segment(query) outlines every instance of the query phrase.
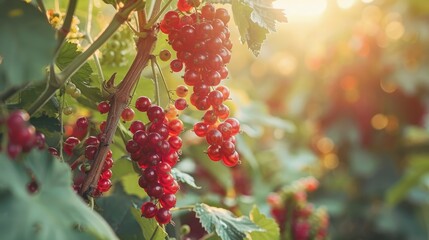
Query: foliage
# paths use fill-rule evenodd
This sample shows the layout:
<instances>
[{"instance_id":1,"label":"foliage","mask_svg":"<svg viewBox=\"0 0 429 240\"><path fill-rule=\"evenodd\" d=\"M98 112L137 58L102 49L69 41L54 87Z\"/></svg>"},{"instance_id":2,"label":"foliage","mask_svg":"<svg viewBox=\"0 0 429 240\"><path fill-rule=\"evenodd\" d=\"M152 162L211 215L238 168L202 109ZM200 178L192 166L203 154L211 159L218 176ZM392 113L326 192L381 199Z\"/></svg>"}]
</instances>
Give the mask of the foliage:
<instances>
[{"instance_id":1,"label":"foliage","mask_svg":"<svg viewBox=\"0 0 429 240\"><path fill-rule=\"evenodd\" d=\"M68 239L74 239L78 238L87 239L94 239L101 238L116 239L115 235L104 220L90 209L73 191L71 187L71 179L70 172L67 165L54 158L48 152L43 152L33 151L24 158L19 161L11 161L3 152L0 156L0 164L2 171L0 182L0 197L2 215L0 219L2 228L1 233L3 239L45 239L49 238ZM38 189L35 193L29 192L28 186L33 180L37 183ZM21 226L21 230L16 228L17 224Z\"/></svg>"}]
</instances>

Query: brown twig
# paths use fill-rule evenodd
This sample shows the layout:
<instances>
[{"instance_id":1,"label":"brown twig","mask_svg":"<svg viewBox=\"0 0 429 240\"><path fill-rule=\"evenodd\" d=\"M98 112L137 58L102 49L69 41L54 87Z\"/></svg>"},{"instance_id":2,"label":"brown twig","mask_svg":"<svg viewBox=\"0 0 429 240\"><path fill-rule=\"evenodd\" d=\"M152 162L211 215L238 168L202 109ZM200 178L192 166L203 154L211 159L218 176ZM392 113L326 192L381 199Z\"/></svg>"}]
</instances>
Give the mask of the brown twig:
<instances>
[{"instance_id":1,"label":"brown twig","mask_svg":"<svg viewBox=\"0 0 429 240\"><path fill-rule=\"evenodd\" d=\"M158 30L154 25L151 29L147 30L147 33L144 38L140 38L137 43L137 54L131 66L123 80L118 86L116 91L111 98L111 105L106 124L106 129L100 142L100 144L94 160L94 164L83 183L80 194L85 198L92 195L97 186L100 174L103 168L105 158L109 149L109 145L112 144L112 140L119 122L121 113L123 111L130 101L132 92L140 77L142 70L147 65L155 45L157 39L156 37ZM138 11L139 15L144 14L144 11ZM145 17L139 17L139 19L145 19ZM142 25L146 23L138 23Z\"/></svg>"}]
</instances>

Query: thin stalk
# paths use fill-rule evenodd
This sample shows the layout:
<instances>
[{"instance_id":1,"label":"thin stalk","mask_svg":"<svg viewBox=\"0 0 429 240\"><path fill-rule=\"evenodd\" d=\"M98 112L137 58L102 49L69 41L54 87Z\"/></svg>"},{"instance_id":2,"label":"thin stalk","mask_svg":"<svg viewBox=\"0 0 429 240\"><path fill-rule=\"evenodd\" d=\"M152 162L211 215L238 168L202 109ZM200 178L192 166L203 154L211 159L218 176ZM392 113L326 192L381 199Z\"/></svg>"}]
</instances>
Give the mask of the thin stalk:
<instances>
[{"instance_id":1,"label":"thin stalk","mask_svg":"<svg viewBox=\"0 0 429 240\"><path fill-rule=\"evenodd\" d=\"M150 239L151 240L153 240L158 230L159 227L158 224L154 231Z\"/></svg>"},{"instance_id":2,"label":"thin stalk","mask_svg":"<svg viewBox=\"0 0 429 240\"><path fill-rule=\"evenodd\" d=\"M64 160L63 152L64 130L63 116L63 112L65 104L65 91L63 86L62 91L62 98L59 115L60 127L60 140L59 145L60 143L60 149L59 154L60 152L60 159L63 160Z\"/></svg>"},{"instance_id":3,"label":"thin stalk","mask_svg":"<svg viewBox=\"0 0 429 240\"><path fill-rule=\"evenodd\" d=\"M87 22L86 26L85 35L87 40L91 45L94 42L91 35L92 23L93 4L93 0L89 0L88 3L88 9ZM103 72L101 66L100 61L97 55L98 54L93 54L94 61L97 69L98 74L101 80L101 84L105 80Z\"/></svg>"},{"instance_id":4,"label":"thin stalk","mask_svg":"<svg viewBox=\"0 0 429 240\"><path fill-rule=\"evenodd\" d=\"M172 101L171 93L169 89L166 81L161 68L158 63L155 57L154 56L153 60L156 66L161 77L161 79L165 88L166 89L169 100L170 101Z\"/></svg>"},{"instance_id":5,"label":"thin stalk","mask_svg":"<svg viewBox=\"0 0 429 240\"><path fill-rule=\"evenodd\" d=\"M159 83L155 69L154 56L151 56L151 68L153 75L155 87L155 96L156 102L158 105L162 105L161 104L160 96Z\"/></svg>"}]
</instances>

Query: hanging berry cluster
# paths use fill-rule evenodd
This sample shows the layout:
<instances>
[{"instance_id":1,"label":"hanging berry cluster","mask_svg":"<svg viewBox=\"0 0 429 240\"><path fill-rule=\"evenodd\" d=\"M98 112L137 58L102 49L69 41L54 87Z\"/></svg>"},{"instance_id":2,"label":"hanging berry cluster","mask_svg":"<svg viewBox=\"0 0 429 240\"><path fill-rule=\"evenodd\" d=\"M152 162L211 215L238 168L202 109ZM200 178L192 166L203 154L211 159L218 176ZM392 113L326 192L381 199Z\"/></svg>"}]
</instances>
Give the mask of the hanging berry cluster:
<instances>
[{"instance_id":1,"label":"hanging berry cluster","mask_svg":"<svg viewBox=\"0 0 429 240\"><path fill-rule=\"evenodd\" d=\"M313 239L322 240L327 239L327 233L329 225L329 217L325 209L323 208L314 209L313 205L307 202L307 192L311 192L316 190L319 184L319 183L314 177L309 177L300 179L278 192L272 193L267 197L267 201L271 208L271 214L279 225L282 236L282 239L289 239L302 240Z\"/></svg>"},{"instance_id":2,"label":"hanging berry cluster","mask_svg":"<svg viewBox=\"0 0 429 240\"><path fill-rule=\"evenodd\" d=\"M83 181L85 177L89 172L93 164L94 159L99 147L102 133L97 136L93 136L91 135L87 137L89 124L87 117L79 117L76 121L73 127L72 135L65 140L63 146L63 152L70 156L78 155L76 160L71 163L70 162L72 170L77 168L81 174L76 174L74 181L73 187L75 191L79 192L82 186ZM97 187L92 195L95 197L99 196L103 193L106 192L111 188L112 184L110 179L112 175L111 167L113 166L112 151L109 150L105 158L103 169L98 181ZM80 139L82 139L82 145Z\"/></svg>"},{"instance_id":3,"label":"hanging berry cluster","mask_svg":"<svg viewBox=\"0 0 429 240\"><path fill-rule=\"evenodd\" d=\"M205 112L202 120L194 125L194 131L198 137L205 137L209 145L207 152L210 159L214 161L222 160L225 165L232 167L239 163L239 156L235 148L235 136L240 130L240 125L237 120L229 117L229 108L224 103L229 97L230 93L227 87L219 85L228 75L228 70L225 65L230 62L232 44L229 38L230 34L227 25L231 17L225 8L216 8L211 4L206 4L191 14L186 14L194 7L184 0L177 3L178 11L167 11L159 27L163 33L168 34L168 41L176 53L177 59L171 60L170 67L173 72L180 72L184 68L183 80L186 85L193 88L190 97L190 103L198 109ZM186 96L187 90L183 93L184 87L179 85L180 89L175 90L181 93L175 103L176 107L181 110L186 104L186 100L182 97Z\"/></svg>"},{"instance_id":4,"label":"hanging berry cluster","mask_svg":"<svg viewBox=\"0 0 429 240\"><path fill-rule=\"evenodd\" d=\"M36 131L35 127L28 122L30 118L29 114L22 110L17 110L11 113L10 113L8 117L0 120L0 129L4 124L7 128L7 133L8 141L6 149L7 153L10 158L15 159L20 153L25 152L29 152L34 148L43 149L45 146L45 136L41 133ZM0 151L2 150L0 145Z\"/></svg>"},{"instance_id":5,"label":"hanging berry cluster","mask_svg":"<svg viewBox=\"0 0 429 240\"><path fill-rule=\"evenodd\" d=\"M137 163L141 170L141 175L138 182L139 186L144 189L152 200L141 205L142 216L149 218L155 217L160 224L166 224L171 221L171 214L170 209L176 205L176 198L175 194L179 189L179 185L171 173L171 168L177 164L182 145L182 139L178 136L183 130L184 126L181 120L177 118L179 112L173 107L166 110L157 105L153 104L148 97L142 96L136 100L135 108L139 111L146 113L149 121L146 124L139 120L134 120L131 124L129 128L134 137L126 143L126 150L130 153L131 159ZM130 121L133 119L126 117L129 115L123 112L122 118Z\"/></svg>"}]
</instances>

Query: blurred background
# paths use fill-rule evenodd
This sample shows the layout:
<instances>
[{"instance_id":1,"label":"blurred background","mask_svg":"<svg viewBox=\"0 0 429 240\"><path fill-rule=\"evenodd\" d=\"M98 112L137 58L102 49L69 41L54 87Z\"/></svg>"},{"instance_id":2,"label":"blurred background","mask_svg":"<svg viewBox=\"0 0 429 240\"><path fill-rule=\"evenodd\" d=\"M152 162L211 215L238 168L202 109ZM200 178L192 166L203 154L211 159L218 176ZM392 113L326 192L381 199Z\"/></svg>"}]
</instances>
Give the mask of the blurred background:
<instances>
[{"instance_id":1,"label":"blurred background","mask_svg":"<svg viewBox=\"0 0 429 240\"><path fill-rule=\"evenodd\" d=\"M262 173L263 184L269 188L275 189L301 176L312 175L320 180L320 188L308 197L316 205L325 205L330 216L330 235L332 239L428 239L429 214L428 201L429 168L428 99L429 2L425 0L394 1L390 0L283 0L274 3L276 7L284 8L289 22L278 26L278 32L269 35L258 57L254 57L238 41L234 46L232 60L230 85L238 95L237 117L244 122L244 144L250 149ZM263 120L260 111L290 123L290 128ZM245 157L245 164L251 160ZM259 194L253 188L253 195Z\"/></svg>"}]
</instances>

